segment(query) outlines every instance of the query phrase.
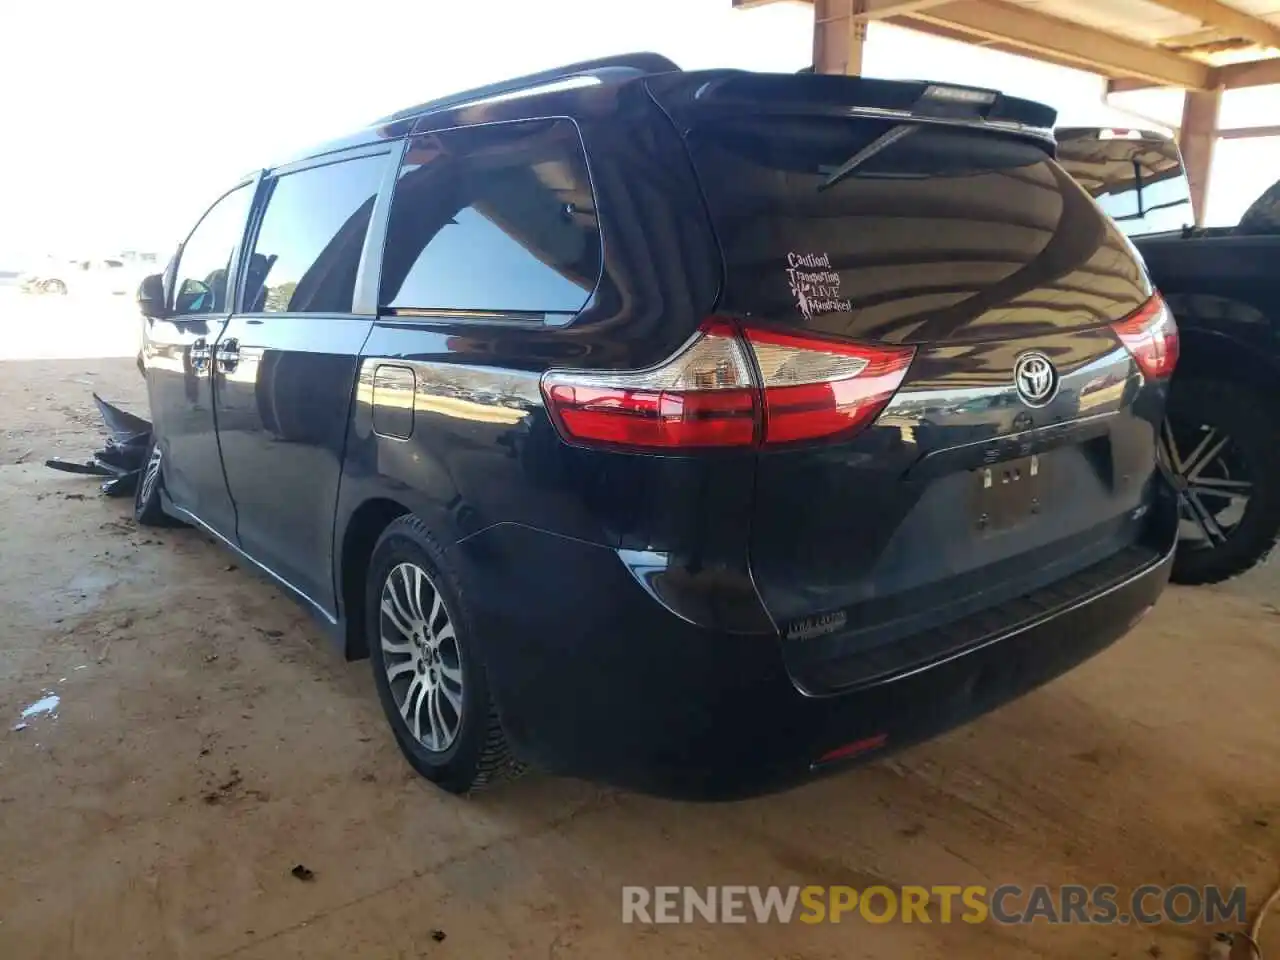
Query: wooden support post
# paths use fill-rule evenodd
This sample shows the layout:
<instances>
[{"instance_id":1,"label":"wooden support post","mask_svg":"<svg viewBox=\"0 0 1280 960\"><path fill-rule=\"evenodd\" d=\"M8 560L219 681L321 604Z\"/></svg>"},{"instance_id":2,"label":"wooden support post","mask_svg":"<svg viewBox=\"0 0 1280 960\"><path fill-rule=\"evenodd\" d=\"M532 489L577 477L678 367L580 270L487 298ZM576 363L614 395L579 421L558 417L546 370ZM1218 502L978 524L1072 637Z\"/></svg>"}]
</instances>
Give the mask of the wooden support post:
<instances>
[{"instance_id":1,"label":"wooden support post","mask_svg":"<svg viewBox=\"0 0 1280 960\"><path fill-rule=\"evenodd\" d=\"M862 71L863 53L867 29L867 0L815 0L814 11L813 60L815 72L827 74L860 75Z\"/></svg>"},{"instance_id":2,"label":"wooden support post","mask_svg":"<svg viewBox=\"0 0 1280 960\"><path fill-rule=\"evenodd\" d=\"M1218 121L1222 92L1221 88L1212 90L1188 90L1185 95L1182 122L1179 134L1179 144L1189 182L1192 202L1197 226L1204 223L1213 157L1218 137Z\"/></svg>"}]
</instances>

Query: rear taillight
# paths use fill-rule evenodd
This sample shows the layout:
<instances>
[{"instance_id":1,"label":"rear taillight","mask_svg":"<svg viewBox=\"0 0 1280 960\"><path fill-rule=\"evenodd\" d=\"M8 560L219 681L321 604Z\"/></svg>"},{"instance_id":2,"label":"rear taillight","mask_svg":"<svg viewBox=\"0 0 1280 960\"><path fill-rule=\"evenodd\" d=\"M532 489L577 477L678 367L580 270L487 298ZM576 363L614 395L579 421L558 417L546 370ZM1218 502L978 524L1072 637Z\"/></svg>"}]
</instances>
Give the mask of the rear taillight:
<instances>
[{"instance_id":1,"label":"rear taillight","mask_svg":"<svg viewBox=\"0 0 1280 960\"><path fill-rule=\"evenodd\" d=\"M773 444L845 435L866 426L877 417L901 384L915 352L913 348L859 345L795 335L769 329L747 328L745 334L754 354L763 384L764 412L764 443Z\"/></svg>"},{"instance_id":2,"label":"rear taillight","mask_svg":"<svg viewBox=\"0 0 1280 960\"><path fill-rule=\"evenodd\" d=\"M758 398L746 349L732 324L714 320L704 324L698 337L662 365L642 372L605 372L549 371L542 379L543 395L563 435L571 441L649 448L749 446L755 443L759 417Z\"/></svg>"},{"instance_id":3,"label":"rear taillight","mask_svg":"<svg viewBox=\"0 0 1280 960\"><path fill-rule=\"evenodd\" d=\"M873 421L899 387L915 352L913 348L866 346L751 327L741 330L731 321L716 318L704 323L698 335L672 358L649 370L629 372L548 371L541 383L549 411L563 436L574 443L654 449L772 445L848 436Z\"/></svg>"},{"instance_id":4,"label":"rear taillight","mask_svg":"<svg viewBox=\"0 0 1280 960\"><path fill-rule=\"evenodd\" d=\"M1162 297L1157 294L1137 311L1111 325L1119 338L1135 359L1144 376L1150 379L1159 379L1171 376L1177 364L1180 349L1178 332L1175 320Z\"/></svg>"}]
</instances>

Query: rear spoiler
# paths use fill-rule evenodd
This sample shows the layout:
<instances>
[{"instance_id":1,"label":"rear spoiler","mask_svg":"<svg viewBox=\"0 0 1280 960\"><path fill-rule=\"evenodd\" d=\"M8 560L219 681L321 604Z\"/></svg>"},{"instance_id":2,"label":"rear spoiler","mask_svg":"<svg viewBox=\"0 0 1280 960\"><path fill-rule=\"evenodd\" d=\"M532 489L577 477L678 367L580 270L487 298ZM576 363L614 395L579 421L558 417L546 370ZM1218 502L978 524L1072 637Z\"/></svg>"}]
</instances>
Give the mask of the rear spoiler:
<instances>
[{"instance_id":1,"label":"rear spoiler","mask_svg":"<svg viewBox=\"0 0 1280 960\"><path fill-rule=\"evenodd\" d=\"M721 70L653 75L644 81L659 104L674 116L707 109L730 112L877 116L994 126L1050 141L1057 111L1046 105L982 88L925 81L901 81L814 74L769 74Z\"/></svg>"}]
</instances>

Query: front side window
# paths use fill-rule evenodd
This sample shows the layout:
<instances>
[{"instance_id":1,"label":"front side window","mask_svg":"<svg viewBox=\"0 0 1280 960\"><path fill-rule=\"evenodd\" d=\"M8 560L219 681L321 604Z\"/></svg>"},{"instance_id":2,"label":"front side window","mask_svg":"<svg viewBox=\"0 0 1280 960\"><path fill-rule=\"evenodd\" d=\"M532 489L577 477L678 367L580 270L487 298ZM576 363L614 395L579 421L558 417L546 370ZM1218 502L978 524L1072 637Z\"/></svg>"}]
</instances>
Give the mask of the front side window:
<instances>
[{"instance_id":1,"label":"front side window","mask_svg":"<svg viewBox=\"0 0 1280 960\"><path fill-rule=\"evenodd\" d=\"M540 120L466 128L414 138L407 151L392 203L382 275L380 305L397 310L441 310L572 315L583 309L599 279L602 255L594 201L581 142L572 122Z\"/></svg>"},{"instance_id":2,"label":"front side window","mask_svg":"<svg viewBox=\"0 0 1280 960\"><path fill-rule=\"evenodd\" d=\"M228 310L227 277L233 252L242 235L252 195L251 187L246 184L223 196L202 218L181 250L177 273L175 315L222 313Z\"/></svg>"},{"instance_id":3,"label":"front side window","mask_svg":"<svg viewBox=\"0 0 1280 960\"><path fill-rule=\"evenodd\" d=\"M271 183L266 208L246 270L244 310L250 313L351 313L354 287L363 244L386 160L384 154L343 161L283 175Z\"/></svg>"}]
</instances>

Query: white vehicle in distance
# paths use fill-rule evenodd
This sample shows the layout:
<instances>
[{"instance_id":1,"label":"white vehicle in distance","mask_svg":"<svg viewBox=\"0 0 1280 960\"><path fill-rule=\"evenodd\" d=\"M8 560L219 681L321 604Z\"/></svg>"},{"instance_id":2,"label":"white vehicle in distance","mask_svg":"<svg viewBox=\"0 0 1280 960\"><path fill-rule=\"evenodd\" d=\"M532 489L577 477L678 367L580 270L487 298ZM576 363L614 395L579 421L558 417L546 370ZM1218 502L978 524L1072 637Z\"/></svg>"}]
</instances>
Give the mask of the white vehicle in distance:
<instances>
[{"instance_id":1,"label":"white vehicle in distance","mask_svg":"<svg viewBox=\"0 0 1280 960\"><path fill-rule=\"evenodd\" d=\"M22 292L61 295L77 293L123 295L132 294L141 278L154 268L159 259L157 254L127 251L110 257L70 260L50 258L41 266L23 275L20 281Z\"/></svg>"}]
</instances>

